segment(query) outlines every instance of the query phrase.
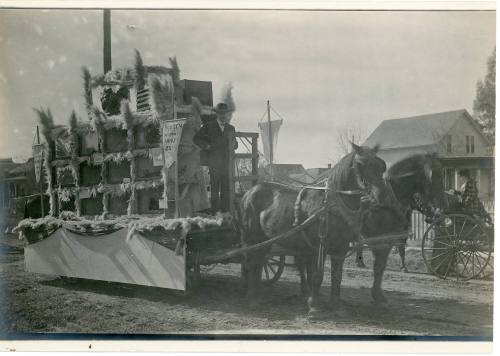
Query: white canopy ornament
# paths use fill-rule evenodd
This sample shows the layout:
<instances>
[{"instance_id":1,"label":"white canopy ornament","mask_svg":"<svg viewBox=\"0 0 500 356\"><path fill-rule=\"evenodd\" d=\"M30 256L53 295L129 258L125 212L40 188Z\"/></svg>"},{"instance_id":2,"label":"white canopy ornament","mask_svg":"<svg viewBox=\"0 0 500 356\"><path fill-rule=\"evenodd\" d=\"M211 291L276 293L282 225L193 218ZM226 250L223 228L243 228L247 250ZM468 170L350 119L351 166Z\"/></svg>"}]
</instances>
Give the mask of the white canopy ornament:
<instances>
[{"instance_id":1,"label":"white canopy ornament","mask_svg":"<svg viewBox=\"0 0 500 356\"><path fill-rule=\"evenodd\" d=\"M273 152L276 152L276 149L278 141L278 136L279 130L284 120L270 120L271 130L269 129L269 122L262 122L258 123L259 127L263 145L265 159L269 162L271 161L270 154L270 141L269 136L270 130L272 134L272 142Z\"/></svg>"}]
</instances>

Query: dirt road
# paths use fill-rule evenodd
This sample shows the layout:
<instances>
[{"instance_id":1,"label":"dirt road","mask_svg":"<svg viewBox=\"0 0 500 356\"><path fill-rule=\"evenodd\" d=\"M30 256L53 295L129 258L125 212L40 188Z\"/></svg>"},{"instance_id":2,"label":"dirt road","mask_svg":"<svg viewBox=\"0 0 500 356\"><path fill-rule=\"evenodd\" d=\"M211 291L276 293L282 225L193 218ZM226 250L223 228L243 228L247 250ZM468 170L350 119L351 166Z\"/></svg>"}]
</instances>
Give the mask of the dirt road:
<instances>
[{"instance_id":1,"label":"dirt road","mask_svg":"<svg viewBox=\"0 0 500 356\"><path fill-rule=\"evenodd\" d=\"M287 268L279 282L263 291L261 306L255 309L248 309L243 302L243 294L239 286L239 265L218 266L204 276L203 284L195 294L180 296L168 290L94 281L80 281L69 283L59 278L24 272L22 243L14 238L0 237L0 332L123 333L235 333L242 334L265 333L350 335L405 335L492 336L493 281L444 281L425 274L403 273L397 271L398 260L393 254L383 284L389 304L382 307L371 304L370 289L372 274L371 270L355 268L351 258L346 263L342 294L345 304L337 311L326 311L318 321L306 318L306 309L300 293L297 274L293 268ZM327 271L322 290L322 301L327 304L329 292L329 271ZM418 255L410 253L409 267L419 265ZM370 254L366 253L368 264Z\"/></svg>"}]
</instances>

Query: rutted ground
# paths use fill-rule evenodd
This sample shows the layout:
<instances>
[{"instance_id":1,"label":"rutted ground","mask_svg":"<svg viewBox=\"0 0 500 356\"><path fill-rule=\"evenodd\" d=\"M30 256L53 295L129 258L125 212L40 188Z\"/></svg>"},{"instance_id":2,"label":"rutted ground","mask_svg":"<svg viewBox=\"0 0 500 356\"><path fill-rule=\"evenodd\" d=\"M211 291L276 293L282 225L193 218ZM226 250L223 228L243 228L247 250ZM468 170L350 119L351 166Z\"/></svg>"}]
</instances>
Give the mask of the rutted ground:
<instances>
[{"instance_id":1,"label":"rutted ground","mask_svg":"<svg viewBox=\"0 0 500 356\"><path fill-rule=\"evenodd\" d=\"M306 316L306 307L301 297L297 274L293 268L287 268L280 281L264 290L260 307L253 309L246 308L239 282L239 265L220 265L205 275L201 287L194 294L183 296L168 290L94 281L68 282L58 278L23 272L22 243L12 237L0 237L0 332L140 333L236 333L241 334L262 333L355 335L359 334L426 335L463 335L492 336L493 281L444 281L426 274L404 273L397 271L398 258L393 254L383 284L389 303L386 307L373 306L369 289L373 277L370 269L354 268L351 257L346 264L342 294L345 305L337 311L325 311L320 320L309 320ZM327 304L329 292L329 272L327 267L322 292L322 301ZM416 269L421 263L419 254L410 250L408 266ZM370 254L366 252L367 263L370 263Z\"/></svg>"}]
</instances>

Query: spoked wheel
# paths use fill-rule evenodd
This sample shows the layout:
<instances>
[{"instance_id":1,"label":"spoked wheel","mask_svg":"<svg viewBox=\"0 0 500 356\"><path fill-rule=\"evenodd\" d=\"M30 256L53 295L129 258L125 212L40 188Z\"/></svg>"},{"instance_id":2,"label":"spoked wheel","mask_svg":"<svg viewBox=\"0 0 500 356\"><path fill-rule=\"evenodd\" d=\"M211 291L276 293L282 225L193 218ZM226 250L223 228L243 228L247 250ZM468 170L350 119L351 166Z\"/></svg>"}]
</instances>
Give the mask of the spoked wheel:
<instances>
[{"instance_id":1,"label":"spoked wheel","mask_svg":"<svg viewBox=\"0 0 500 356\"><path fill-rule=\"evenodd\" d=\"M269 285L273 284L279 280L284 270L285 264L285 255L278 256L269 256L264 265L263 270L263 278L264 276L263 282L265 285Z\"/></svg>"},{"instance_id":2,"label":"spoked wheel","mask_svg":"<svg viewBox=\"0 0 500 356\"><path fill-rule=\"evenodd\" d=\"M453 277L459 280L468 280L478 276L483 272L488 265L492 254L492 244L490 232L481 221L470 216L462 214L449 214L436 221L427 229L422 240L422 253L424 261L429 271L439 277L444 279Z\"/></svg>"}]
</instances>

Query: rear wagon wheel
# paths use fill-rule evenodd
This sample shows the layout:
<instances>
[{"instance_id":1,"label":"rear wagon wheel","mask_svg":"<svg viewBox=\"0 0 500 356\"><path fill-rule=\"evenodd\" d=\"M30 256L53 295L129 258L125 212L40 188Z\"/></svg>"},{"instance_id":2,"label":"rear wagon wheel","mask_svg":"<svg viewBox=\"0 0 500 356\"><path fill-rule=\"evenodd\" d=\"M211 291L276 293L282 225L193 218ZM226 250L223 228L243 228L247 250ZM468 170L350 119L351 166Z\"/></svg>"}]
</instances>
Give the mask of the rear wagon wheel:
<instances>
[{"instance_id":1,"label":"rear wagon wheel","mask_svg":"<svg viewBox=\"0 0 500 356\"><path fill-rule=\"evenodd\" d=\"M492 246L491 245L491 238L488 230L482 222L470 216L462 214L449 214L436 221L427 229L422 240L422 255L425 263L429 271L440 278L445 279L453 276L458 280L468 280L478 276L483 272L488 265L491 257Z\"/></svg>"}]
</instances>

